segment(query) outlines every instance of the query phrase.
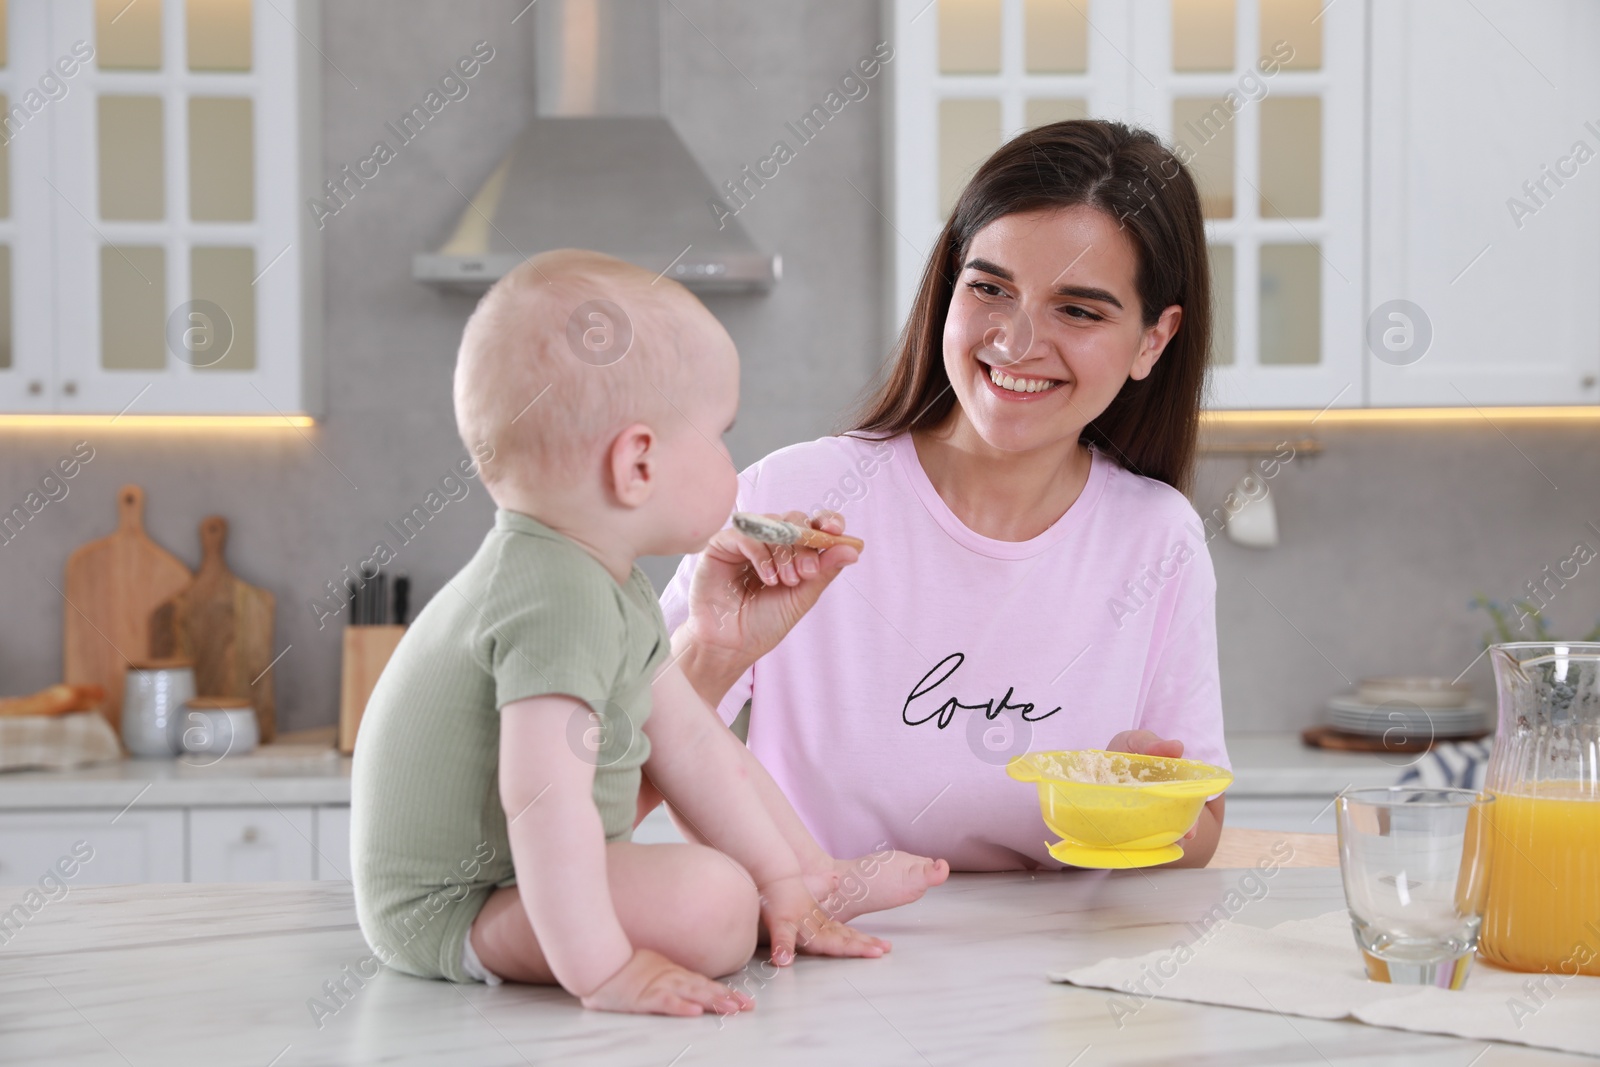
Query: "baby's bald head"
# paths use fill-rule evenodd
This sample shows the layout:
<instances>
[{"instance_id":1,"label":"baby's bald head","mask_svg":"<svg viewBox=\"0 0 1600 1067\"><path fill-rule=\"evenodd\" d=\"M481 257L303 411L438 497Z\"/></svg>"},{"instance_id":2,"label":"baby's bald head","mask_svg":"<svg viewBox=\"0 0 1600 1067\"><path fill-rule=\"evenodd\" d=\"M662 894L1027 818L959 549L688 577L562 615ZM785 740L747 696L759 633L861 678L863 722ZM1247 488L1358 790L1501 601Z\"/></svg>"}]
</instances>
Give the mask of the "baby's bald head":
<instances>
[{"instance_id":1,"label":"baby's bald head","mask_svg":"<svg viewBox=\"0 0 1600 1067\"><path fill-rule=\"evenodd\" d=\"M616 434L634 422L657 423L698 375L717 372L714 354L731 343L710 312L681 285L609 256L581 250L556 250L529 259L498 281L480 301L464 330L454 380L454 402L459 434L470 451L488 443L494 458L484 465L483 478L491 493L512 485L535 491L541 484L600 475L605 448Z\"/></svg>"}]
</instances>

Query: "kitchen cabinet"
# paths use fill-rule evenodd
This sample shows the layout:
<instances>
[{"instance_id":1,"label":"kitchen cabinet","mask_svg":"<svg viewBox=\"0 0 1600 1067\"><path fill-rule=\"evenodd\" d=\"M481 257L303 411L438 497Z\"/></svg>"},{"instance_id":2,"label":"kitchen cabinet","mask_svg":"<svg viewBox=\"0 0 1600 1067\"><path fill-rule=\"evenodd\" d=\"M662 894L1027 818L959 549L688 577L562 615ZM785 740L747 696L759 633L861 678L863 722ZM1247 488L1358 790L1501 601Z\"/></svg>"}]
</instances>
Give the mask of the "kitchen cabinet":
<instances>
[{"instance_id":1,"label":"kitchen cabinet","mask_svg":"<svg viewBox=\"0 0 1600 1067\"><path fill-rule=\"evenodd\" d=\"M41 879L57 870L57 863L64 859L81 860L71 878L56 877L69 886L154 882L180 882L185 880L185 845L184 812L171 810L121 811L113 809L0 813L0 885L38 885ZM84 859L85 851L80 842L88 846L88 859Z\"/></svg>"},{"instance_id":2,"label":"kitchen cabinet","mask_svg":"<svg viewBox=\"0 0 1600 1067\"><path fill-rule=\"evenodd\" d=\"M78 839L95 849L95 858L82 866L72 883L175 882L222 882L342 878L349 873L350 759L316 745L274 744L202 766L170 759L129 759L66 771L14 771L0 776L0 885L35 884Z\"/></svg>"},{"instance_id":3,"label":"kitchen cabinet","mask_svg":"<svg viewBox=\"0 0 1600 1067\"><path fill-rule=\"evenodd\" d=\"M319 880L337 880L348 881L350 877L350 810L348 806L329 805L315 808L316 839L315 878Z\"/></svg>"},{"instance_id":4,"label":"kitchen cabinet","mask_svg":"<svg viewBox=\"0 0 1600 1067\"><path fill-rule=\"evenodd\" d=\"M196 809L189 812L189 882L309 881L314 875L313 819L311 807L228 807Z\"/></svg>"},{"instance_id":5,"label":"kitchen cabinet","mask_svg":"<svg viewBox=\"0 0 1600 1067\"><path fill-rule=\"evenodd\" d=\"M896 0L893 17L894 146L896 303L901 318L909 311L928 252L974 168L1006 140L1027 129L1068 118L1107 118L1155 131L1189 169L1199 188L1214 285L1212 407L1225 408L1360 406L1363 402L1361 349L1364 183L1365 4L1327 4L1312 0L1237 0L1233 2L1098 0L1092 5L1051 0L943 0L934 9L921 0ZM1117 212L1128 218L1176 175L1147 172L1112 190Z\"/></svg>"},{"instance_id":6,"label":"kitchen cabinet","mask_svg":"<svg viewBox=\"0 0 1600 1067\"><path fill-rule=\"evenodd\" d=\"M281 806L209 806L186 809L139 810L93 809L0 813L0 885L37 884L62 858L82 857L84 843L92 854L67 881L70 885L157 882L238 882L322 880L349 881L349 809L347 805Z\"/></svg>"},{"instance_id":7,"label":"kitchen cabinet","mask_svg":"<svg viewBox=\"0 0 1600 1067\"><path fill-rule=\"evenodd\" d=\"M1132 6L1130 106L1121 118L1158 132L1195 177L1205 224L1213 287L1211 407L1218 409L1356 407L1363 403L1359 324L1362 320L1363 114L1366 4L1329 5L1315 0L1241 0L1233 5L1177 0Z\"/></svg>"},{"instance_id":8,"label":"kitchen cabinet","mask_svg":"<svg viewBox=\"0 0 1600 1067\"><path fill-rule=\"evenodd\" d=\"M1204 217L1213 279L1213 410L1600 404L1600 83L1590 52L1600 36L1600 6L1589 0L1409 0L1405 3L1327 3L1323 0L1097 0L1092 4L1045 0L894 0L891 14L894 220L887 237L895 259L895 322L909 312L928 252L975 167L1011 136L1044 123L1075 117L1110 118L1156 131L1194 174Z\"/></svg>"},{"instance_id":9,"label":"kitchen cabinet","mask_svg":"<svg viewBox=\"0 0 1600 1067\"><path fill-rule=\"evenodd\" d=\"M0 164L0 302L0 413L126 414L316 414L320 394L320 320L319 225L305 206L320 183L318 5L307 0L286 4L153 3L118 5L80 0L14 0L0 9L5 31L0 96L9 107ZM40 70L53 80L47 96L34 83Z\"/></svg>"},{"instance_id":10,"label":"kitchen cabinet","mask_svg":"<svg viewBox=\"0 0 1600 1067\"><path fill-rule=\"evenodd\" d=\"M1370 304L1405 298L1421 310L1416 323L1397 320L1385 324L1412 345L1368 360L1370 400L1376 405L1600 404L1600 130L1600 70L1591 53L1600 35L1600 6L1586 0L1484 0L1476 5L1447 0L1412 0L1403 4L1372 4ZM1422 330L1431 333L1431 346L1421 351Z\"/></svg>"}]
</instances>

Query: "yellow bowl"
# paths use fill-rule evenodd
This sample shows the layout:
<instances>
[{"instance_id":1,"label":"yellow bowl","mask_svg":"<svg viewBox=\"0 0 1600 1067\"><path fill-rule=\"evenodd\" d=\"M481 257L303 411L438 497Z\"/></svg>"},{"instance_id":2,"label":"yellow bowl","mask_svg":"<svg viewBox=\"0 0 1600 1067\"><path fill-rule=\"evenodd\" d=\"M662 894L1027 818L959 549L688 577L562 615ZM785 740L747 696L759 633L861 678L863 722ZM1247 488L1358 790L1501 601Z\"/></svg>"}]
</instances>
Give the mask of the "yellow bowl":
<instances>
[{"instance_id":1,"label":"yellow bowl","mask_svg":"<svg viewBox=\"0 0 1600 1067\"><path fill-rule=\"evenodd\" d=\"M1098 750L1034 752L1013 758L1007 765L1008 774L1018 781L1036 783L1044 822L1062 840L1048 847L1051 854L1061 862L1080 867L1121 869L1156 865L1181 858L1184 849L1174 843L1192 826L1208 796L1223 792L1233 782L1231 771L1196 761Z\"/></svg>"}]
</instances>

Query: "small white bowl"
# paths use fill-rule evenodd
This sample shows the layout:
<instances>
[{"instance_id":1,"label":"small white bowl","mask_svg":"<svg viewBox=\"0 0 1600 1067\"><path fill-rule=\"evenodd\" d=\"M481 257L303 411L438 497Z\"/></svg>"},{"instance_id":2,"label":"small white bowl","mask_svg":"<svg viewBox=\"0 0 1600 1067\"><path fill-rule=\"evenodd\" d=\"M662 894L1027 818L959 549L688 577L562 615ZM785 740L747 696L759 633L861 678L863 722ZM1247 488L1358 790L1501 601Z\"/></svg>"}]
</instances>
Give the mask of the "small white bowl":
<instances>
[{"instance_id":1,"label":"small white bowl","mask_svg":"<svg viewBox=\"0 0 1600 1067\"><path fill-rule=\"evenodd\" d=\"M172 728L174 747L183 753L223 756L245 754L256 748L259 742L259 729L254 709L249 706L215 706L223 701L198 699L185 704L179 714L174 717Z\"/></svg>"}]
</instances>

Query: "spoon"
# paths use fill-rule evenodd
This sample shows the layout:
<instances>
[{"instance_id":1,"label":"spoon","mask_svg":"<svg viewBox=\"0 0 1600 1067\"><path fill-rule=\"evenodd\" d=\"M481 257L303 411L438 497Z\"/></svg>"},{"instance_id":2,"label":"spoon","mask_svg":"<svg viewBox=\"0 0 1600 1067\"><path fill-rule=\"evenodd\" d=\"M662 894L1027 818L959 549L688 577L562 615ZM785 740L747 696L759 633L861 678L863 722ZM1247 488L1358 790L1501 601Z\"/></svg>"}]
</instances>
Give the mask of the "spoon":
<instances>
[{"instance_id":1,"label":"spoon","mask_svg":"<svg viewBox=\"0 0 1600 1067\"><path fill-rule=\"evenodd\" d=\"M860 551L864 549L864 542L859 538L830 534L820 530L757 514L737 512L732 516L734 526L748 536L763 543L779 545L799 545L821 551L839 545L845 545Z\"/></svg>"}]
</instances>

